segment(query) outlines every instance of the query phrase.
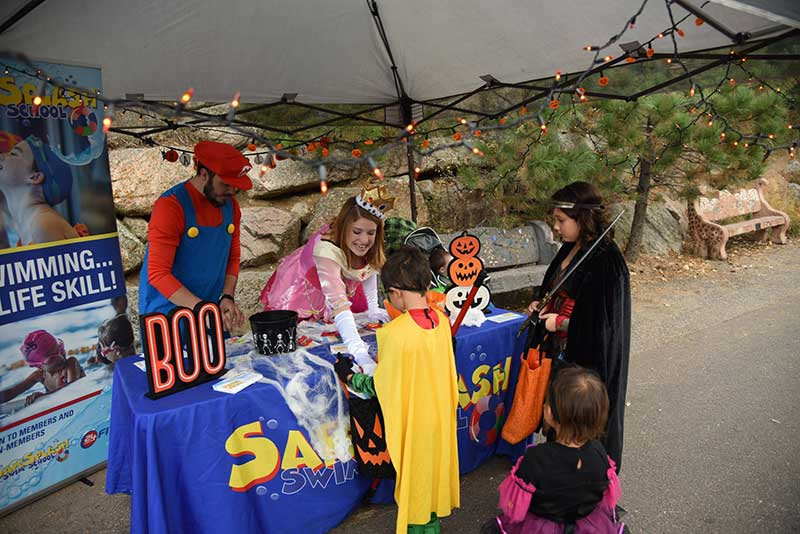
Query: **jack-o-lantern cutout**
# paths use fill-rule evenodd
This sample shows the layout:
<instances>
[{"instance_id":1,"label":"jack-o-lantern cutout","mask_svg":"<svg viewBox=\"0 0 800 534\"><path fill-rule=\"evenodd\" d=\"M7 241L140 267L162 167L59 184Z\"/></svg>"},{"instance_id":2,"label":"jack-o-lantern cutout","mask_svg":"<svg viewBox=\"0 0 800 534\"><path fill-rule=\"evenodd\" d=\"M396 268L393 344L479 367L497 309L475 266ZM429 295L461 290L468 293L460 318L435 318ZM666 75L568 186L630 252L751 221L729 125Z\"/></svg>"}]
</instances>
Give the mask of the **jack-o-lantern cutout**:
<instances>
[{"instance_id":1,"label":"jack-o-lantern cutout","mask_svg":"<svg viewBox=\"0 0 800 534\"><path fill-rule=\"evenodd\" d=\"M464 257L462 258L456 257L448 264L448 274L451 281L457 286L473 286L479 273L483 268L483 263L481 259L477 257Z\"/></svg>"},{"instance_id":2,"label":"jack-o-lantern cutout","mask_svg":"<svg viewBox=\"0 0 800 534\"><path fill-rule=\"evenodd\" d=\"M388 450L383 429L383 416L376 398L362 399L351 395L349 401L351 425L351 438L359 471L363 475L375 478L394 478L395 472Z\"/></svg>"},{"instance_id":3,"label":"jack-o-lantern cutout","mask_svg":"<svg viewBox=\"0 0 800 534\"><path fill-rule=\"evenodd\" d=\"M481 246L480 240L475 236L464 231L461 235L453 239L450 244L450 252L454 258L469 258L477 256L480 250Z\"/></svg>"}]
</instances>

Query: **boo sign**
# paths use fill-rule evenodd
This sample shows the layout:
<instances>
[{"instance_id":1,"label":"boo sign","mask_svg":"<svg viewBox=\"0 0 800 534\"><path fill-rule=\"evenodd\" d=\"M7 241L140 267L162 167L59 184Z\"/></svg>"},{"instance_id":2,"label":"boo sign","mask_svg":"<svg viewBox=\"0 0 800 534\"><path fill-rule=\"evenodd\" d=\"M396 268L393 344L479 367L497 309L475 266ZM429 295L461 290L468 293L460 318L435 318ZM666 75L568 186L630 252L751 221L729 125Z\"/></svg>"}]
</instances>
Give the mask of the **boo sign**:
<instances>
[{"instance_id":1,"label":"boo sign","mask_svg":"<svg viewBox=\"0 0 800 534\"><path fill-rule=\"evenodd\" d=\"M222 316L218 305L212 302L205 301L197 304L193 310L185 307L175 307L166 315L162 313L151 313L143 315L140 320L149 390L146 396L156 399L208 381L218 377L225 373L225 346L223 336Z\"/></svg>"}]
</instances>

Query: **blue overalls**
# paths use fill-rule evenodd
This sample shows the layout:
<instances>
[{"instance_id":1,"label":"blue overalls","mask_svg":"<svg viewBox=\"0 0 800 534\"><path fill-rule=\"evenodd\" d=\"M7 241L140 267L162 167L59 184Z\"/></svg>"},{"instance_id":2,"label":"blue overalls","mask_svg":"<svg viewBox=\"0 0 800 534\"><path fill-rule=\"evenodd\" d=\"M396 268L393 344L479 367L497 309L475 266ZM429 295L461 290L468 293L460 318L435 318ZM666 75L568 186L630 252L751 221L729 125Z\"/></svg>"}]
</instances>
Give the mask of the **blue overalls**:
<instances>
[{"instance_id":1,"label":"blue overalls","mask_svg":"<svg viewBox=\"0 0 800 534\"><path fill-rule=\"evenodd\" d=\"M184 214L185 228L177 249L171 273L193 294L202 300L217 302L223 290L232 237L235 228L233 224L233 201L228 199L222 207L222 224L215 227L198 225L194 207L186 187L193 187L189 184L181 183L163 193L162 196L174 195L181 205ZM149 244L146 249L139 285L139 310L140 316L146 313L160 312L166 314L176 306L148 282L148 266Z\"/></svg>"}]
</instances>

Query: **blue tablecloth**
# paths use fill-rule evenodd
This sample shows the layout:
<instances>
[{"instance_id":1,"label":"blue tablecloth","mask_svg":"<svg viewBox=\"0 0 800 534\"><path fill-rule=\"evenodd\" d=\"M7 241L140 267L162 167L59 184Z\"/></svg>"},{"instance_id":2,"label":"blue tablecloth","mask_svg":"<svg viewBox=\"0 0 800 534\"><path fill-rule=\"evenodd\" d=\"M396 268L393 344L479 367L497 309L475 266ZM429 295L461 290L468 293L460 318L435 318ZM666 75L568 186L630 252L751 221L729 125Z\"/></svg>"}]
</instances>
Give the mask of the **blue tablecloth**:
<instances>
[{"instance_id":1,"label":"blue tablecloth","mask_svg":"<svg viewBox=\"0 0 800 534\"><path fill-rule=\"evenodd\" d=\"M133 365L139 358L135 356L118 361L114 376L106 492L131 494L131 533L297 532L310 533L327 532L358 507L373 481L357 474L355 461L325 466L314 453L296 419L274 387L259 382L234 395L215 392L210 382L154 401L146 397L146 374ZM498 436L513 395L522 343L515 335L522 317L503 323L486 322L481 328L462 327L457 334L456 366L459 376L458 442L461 473L470 472L496 453L519 455L522 446L511 447ZM252 483L235 491L231 478L234 465L251 474ZM313 352L332 360L328 347L316 347ZM242 451L241 443L250 444Z\"/></svg>"}]
</instances>

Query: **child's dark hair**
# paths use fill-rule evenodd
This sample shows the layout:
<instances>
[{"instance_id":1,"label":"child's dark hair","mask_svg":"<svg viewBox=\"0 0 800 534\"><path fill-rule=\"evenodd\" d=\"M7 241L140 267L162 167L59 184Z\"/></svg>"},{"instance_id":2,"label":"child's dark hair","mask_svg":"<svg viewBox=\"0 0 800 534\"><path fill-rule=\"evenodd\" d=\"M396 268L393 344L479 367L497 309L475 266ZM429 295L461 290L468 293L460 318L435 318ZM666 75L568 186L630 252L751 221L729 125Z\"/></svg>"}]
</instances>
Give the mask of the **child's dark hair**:
<instances>
[{"instance_id":1,"label":"child's dark hair","mask_svg":"<svg viewBox=\"0 0 800 534\"><path fill-rule=\"evenodd\" d=\"M548 392L547 401L554 419L560 426L557 438L561 441L577 443L583 443L589 440L598 438L604 431L608 415L609 401L605 386L596 373L581 367L575 366L560 370L550 384Z\"/></svg>"},{"instance_id":2,"label":"child's dark hair","mask_svg":"<svg viewBox=\"0 0 800 534\"><path fill-rule=\"evenodd\" d=\"M599 205L599 207L591 209L583 208L560 208L564 213L577 221L580 227L580 239L586 242L596 239L604 230L607 226L607 212L602 195L596 187L588 182L576 181L564 187L553 194L551 200L559 202L568 202L586 205ZM605 239L609 240L613 238L614 232L613 229L607 234Z\"/></svg>"},{"instance_id":3,"label":"child's dark hair","mask_svg":"<svg viewBox=\"0 0 800 534\"><path fill-rule=\"evenodd\" d=\"M431 270L435 273L439 273L442 268L446 266L449 261L450 256L449 252L442 247L437 247L429 254L429 261Z\"/></svg>"},{"instance_id":4,"label":"child's dark hair","mask_svg":"<svg viewBox=\"0 0 800 534\"><path fill-rule=\"evenodd\" d=\"M382 284L387 290L391 287L396 289L412 291L425 295L431 283L432 276L426 256L416 247L404 245L389 256L382 268L380 273Z\"/></svg>"}]
</instances>

